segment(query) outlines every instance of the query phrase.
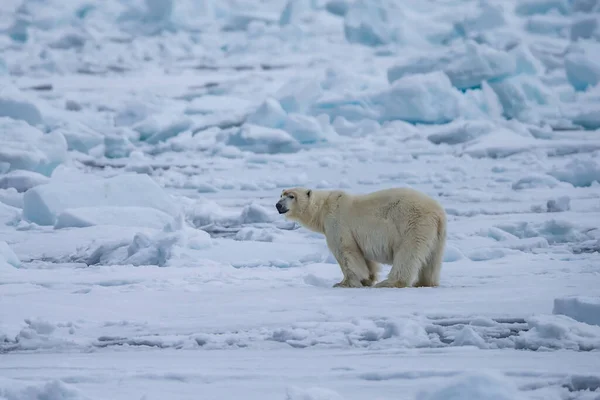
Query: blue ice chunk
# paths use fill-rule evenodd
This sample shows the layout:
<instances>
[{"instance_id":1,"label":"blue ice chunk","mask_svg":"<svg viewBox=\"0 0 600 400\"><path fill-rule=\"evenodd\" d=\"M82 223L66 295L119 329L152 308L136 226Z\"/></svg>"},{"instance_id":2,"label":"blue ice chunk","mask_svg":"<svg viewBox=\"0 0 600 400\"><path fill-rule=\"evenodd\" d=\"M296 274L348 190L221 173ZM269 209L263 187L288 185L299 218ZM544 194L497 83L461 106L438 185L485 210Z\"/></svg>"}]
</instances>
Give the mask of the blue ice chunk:
<instances>
[{"instance_id":1,"label":"blue ice chunk","mask_svg":"<svg viewBox=\"0 0 600 400\"><path fill-rule=\"evenodd\" d=\"M0 267L4 267L5 265L9 265L15 268L21 268L21 263L18 257L5 241L0 241Z\"/></svg>"},{"instance_id":2,"label":"blue ice chunk","mask_svg":"<svg viewBox=\"0 0 600 400\"><path fill-rule=\"evenodd\" d=\"M437 71L431 73L414 75L402 78L394 82L389 89L371 97L371 101L379 111L379 121L402 120L412 123L440 124L449 122L455 119L461 114L460 99L461 94L452 85L449 78L445 73Z\"/></svg>"},{"instance_id":3,"label":"blue ice chunk","mask_svg":"<svg viewBox=\"0 0 600 400\"><path fill-rule=\"evenodd\" d=\"M22 121L4 117L0 117L0 165L4 172L16 170L24 170L37 172L46 176L50 176L56 167L67 159L67 143L62 133L56 131L46 134Z\"/></svg>"},{"instance_id":4,"label":"blue ice chunk","mask_svg":"<svg viewBox=\"0 0 600 400\"><path fill-rule=\"evenodd\" d=\"M485 45L478 45L474 43L468 43L466 47L466 52L464 56L455 60L448 65L444 70L454 86L460 89L466 89L479 87L482 81L500 80L509 76L515 73L517 69L517 65L515 57L507 52L499 51Z\"/></svg>"},{"instance_id":5,"label":"blue ice chunk","mask_svg":"<svg viewBox=\"0 0 600 400\"><path fill-rule=\"evenodd\" d=\"M532 33L557 37L562 37L568 29L570 24L570 21L562 16L550 15L536 15L529 17L525 27L527 31Z\"/></svg>"},{"instance_id":6,"label":"blue ice chunk","mask_svg":"<svg viewBox=\"0 0 600 400\"><path fill-rule=\"evenodd\" d=\"M345 96L341 96L339 97L329 98L320 100L312 107L311 112L313 114L325 114L334 119L338 117L342 117L350 121L356 121L366 119L378 120L379 116L378 110L373 109L374 105L367 96L363 97Z\"/></svg>"},{"instance_id":7,"label":"blue ice chunk","mask_svg":"<svg viewBox=\"0 0 600 400\"><path fill-rule=\"evenodd\" d=\"M274 96L276 100L278 100L282 108L287 112L292 112L305 113L316 100L323 95L323 90L318 80L311 78L304 78L300 79L295 79L288 82L277 91Z\"/></svg>"},{"instance_id":8,"label":"blue ice chunk","mask_svg":"<svg viewBox=\"0 0 600 400\"><path fill-rule=\"evenodd\" d=\"M553 169L549 174L561 181L569 183L576 187L588 187L595 183L600 183L600 163L591 157L586 159L580 158L574 159L565 165L563 169Z\"/></svg>"},{"instance_id":9,"label":"blue ice chunk","mask_svg":"<svg viewBox=\"0 0 600 400\"><path fill-rule=\"evenodd\" d=\"M280 15L279 22L280 25L283 26L292 24L298 20L300 15L307 11L317 9L318 5L316 0L289 0Z\"/></svg>"},{"instance_id":10,"label":"blue ice chunk","mask_svg":"<svg viewBox=\"0 0 600 400\"><path fill-rule=\"evenodd\" d=\"M335 134L329 122L329 118L325 116L326 120L322 118L315 118L315 117L292 113L288 115L284 126L284 130L292 135L299 143L304 145L328 142Z\"/></svg>"},{"instance_id":11,"label":"blue ice chunk","mask_svg":"<svg viewBox=\"0 0 600 400\"><path fill-rule=\"evenodd\" d=\"M231 134L228 139L226 144L232 146L245 150L257 153L277 154L278 153L292 153L299 150L299 144L289 133L280 129L276 129L247 123Z\"/></svg>"},{"instance_id":12,"label":"blue ice chunk","mask_svg":"<svg viewBox=\"0 0 600 400\"><path fill-rule=\"evenodd\" d=\"M347 0L329 0L325 5L325 9L329 12L334 15L341 16L345 16L350 8L349 3Z\"/></svg>"},{"instance_id":13,"label":"blue ice chunk","mask_svg":"<svg viewBox=\"0 0 600 400\"><path fill-rule=\"evenodd\" d=\"M565 56L565 71L570 84L577 90L580 91L586 90L589 86L594 86L600 82L600 57L596 56L592 59L591 54L572 53Z\"/></svg>"},{"instance_id":14,"label":"blue ice chunk","mask_svg":"<svg viewBox=\"0 0 600 400\"><path fill-rule=\"evenodd\" d=\"M577 12L585 13L600 12L600 0L570 0L572 11Z\"/></svg>"},{"instance_id":15,"label":"blue ice chunk","mask_svg":"<svg viewBox=\"0 0 600 400\"><path fill-rule=\"evenodd\" d=\"M490 85L498 97L503 109L503 115L507 118L514 118L518 119L524 115L524 113L529 112L536 106L550 106L556 104L556 99L544 84L536 76L520 75L498 82L490 83Z\"/></svg>"},{"instance_id":16,"label":"blue ice chunk","mask_svg":"<svg viewBox=\"0 0 600 400\"><path fill-rule=\"evenodd\" d=\"M358 0L349 8L345 16L344 23L344 31L347 42L355 43L373 47L387 44L396 40L397 36L396 30L390 22L387 10L381 0Z\"/></svg>"},{"instance_id":17,"label":"blue ice chunk","mask_svg":"<svg viewBox=\"0 0 600 400\"><path fill-rule=\"evenodd\" d=\"M151 20L168 20L171 16L174 8L174 4L173 0L145 0L145 3L147 11L147 18Z\"/></svg>"},{"instance_id":18,"label":"blue ice chunk","mask_svg":"<svg viewBox=\"0 0 600 400\"><path fill-rule=\"evenodd\" d=\"M498 5L493 5L486 2L482 2L479 12L476 16L466 18L463 20L455 23L454 28L459 35L468 37L474 33L490 30L504 26L506 23L502 6Z\"/></svg>"},{"instance_id":19,"label":"blue ice chunk","mask_svg":"<svg viewBox=\"0 0 600 400\"><path fill-rule=\"evenodd\" d=\"M66 140L69 150L75 150L83 153L87 153L96 146L102 143L104 139L101 134L82 124L75 122L69 122L53 130L62 133Z\"/></svg>"},{"instance_id":20,"label":"blue ice chunk","mask_svg":"<svg viewBox=\"0 0 600 400\"><path fill-rule=\"evenodd\" d=\"M145 141L151 144L155 144L175 136L187 130L191 126L192 120L187 117L181 117L171 114L165 113L163 114L153 115L138 123L133 126L133 129L140 134L140 140Z\"/></svg>"},{"instance_id":21,"label":"blue ice chunk","mask_svg":"<svg viewBox=\"0 0 600 400\"><path fill-rule=\"evenodd\" d=\"M529 48L526 44L521 44L516 47L509 52L513 54L516 59L516 70L515 75L519 74L538 75L544 72L544 67L542 63L532 54Z\"/></svg>"},{"instance_id":22,"label":"blue ice chunk","mask_svg":"<svg viewBox=\"0 0 600 400\"><path fill-rule=\"evenodd\" d=\"M588 39L595 38L600 41L600 16L597 14L593 15L585 15L575 19L572 21L570 29L570 37L571 41L576 41L581 38Z\"/></svg>"},{"instance_id":23,"label":"blue ice chunk","mask_svg":"<svg viewBox=\"0 0 600 400\"><path fill-rule=\"evenodd\" d=\"M461 116L467 118L479 117L483 114L472 97L466 96L454 87L445 73L440 71L423 74L416 74L404 77L392 83L390 87L380 91L355 95L349 95L320 99L311 109L312 114L326 114L333 120L341 116L349 121L359 121L363 119L370 119L381 123L394 120L401 120L411 123L438 124L449 122Z\"/></svg>"},{"instance_id":24,"label":"blue ice chunk","mask_svg":"<svg viewBox=\"0 0 600 400\"><path fill-rule=\"evenodd\" d=\"M428 73L443 70L444 66L450 64L457 55L452 51L441 55L423 57L409 58L402 63L388 68L387 75L388 81L391 83L408 75Z\"/></svg>"},{"instance_id":25,"label":"blue ice chunk","mask_svg":"<svg viewBox=\"0 0 600 400\"><path fill-rule=\"evenodd\" d=\"M294 10L296 6L294 1L293 0L289 0L286 4L280 16L279 23L279 24L283 26L291 23L294 12Z\"/></svg>"},{"instance_id":26,"label":"blue ice chunk","mask_svg":"<svg viewBox=\"0 0 600 400\"><path fill-rule=\"evenodd\" d=\"M287 117L287 113L276 99L272 98L267 98L253 113L248 116L247 121L248 123L273 128L282 128L285 123Z\"/></svg>"},{"instance_id":27,"label":"blue ice chunk","mask_svg":"<svg viewBox=\"0 0 600 400\"><path fill-rule=\"evenodd\" d=\"M32 97L22 92L15 86L8 84L0 84L0 117L9 117L16 120L22 120L33 126L41 124L43 120L40 110L34 102Z\"/></svg>"},{"instance_id":28,"label":"blue ice chunk","mask_svg":"<svg viewBox=\"0 0 600 400\"><path fill-rule=\"evenodd\" d=\"M520 0L515 9L516 13L520 15L527 16L539 14L547 14L553 12L558 12L564 15L569 13L569 0Z\"/></svg>"},{"instance_id":29,"label":"blue ice chunk","mask_svg":"<svg viewBox=\"0 0 600 400\"><path fill-rule=\"evenodd\" d=\"M584 128L589 130L593 130L600 129L600 104L596 103L590 103L578 104L575 112L571 119L576 124Z\"/></svg>"},{"instance_id":30,"label":"blue ice chunk","mask_svg":"<svg viewBox=\"0 0 600 400\"><path fill-rule=\"evenodd\" d=\"M121 158L128 157L132 151L133 151L134 147L127 137L119 135L108 135L104 137L104 144L105 148L104 153L107 158Z\"/></svg>"},{"instance_id":31,"label":"blue ice chunk","mask_svg":"<svg viewBox=\"0 0 600 400\"><path fill-rule=\"evenodd\" d=\"M30 25L28 21L20 17L18 17L14 22L12 26L11 26L6 30L9 36L13 41L23 43L27 42L29 35L29 27Z\"/></svg>"},{"instance_id":32,"label":"blue ice chunk","mask_svg":"<svg viewBox=\"0 0 600 400\"><path fill-rule=\"evenodd\" d=\"M516 56L510 53L497 50L485 45L470 42L460 49L455 48L442 55L431 57L422 57L415 59L408 59L404 63L388 68L388 81L393 82L407 75L418 73L427 73L435 71L444 71L454 87L463 90L480 87L483 81L501 80L518 72L518 65ZM523 64L523 68L530 67Z\"/></svg>"}]
</instances>

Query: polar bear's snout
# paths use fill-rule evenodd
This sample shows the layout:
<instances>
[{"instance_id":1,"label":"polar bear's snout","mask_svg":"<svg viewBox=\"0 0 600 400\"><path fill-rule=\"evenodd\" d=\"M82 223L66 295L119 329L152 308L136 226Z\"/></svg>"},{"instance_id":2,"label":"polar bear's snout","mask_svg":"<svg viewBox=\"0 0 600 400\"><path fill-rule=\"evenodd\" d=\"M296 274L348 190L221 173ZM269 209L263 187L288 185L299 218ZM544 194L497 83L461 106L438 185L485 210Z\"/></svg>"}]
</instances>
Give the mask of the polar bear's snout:
<instances>
[{"instance_id":1,"label":"polar bear's snout","mask_svg":"<svg viewBox=\"0 0 600 400\"><path fill-rule=\"evenodd\" d=\"M285 199L280 199L276 204L276 208L279 214L283 214L289 211L289 209L285 203Z\"/></svg>"}]
</instances>

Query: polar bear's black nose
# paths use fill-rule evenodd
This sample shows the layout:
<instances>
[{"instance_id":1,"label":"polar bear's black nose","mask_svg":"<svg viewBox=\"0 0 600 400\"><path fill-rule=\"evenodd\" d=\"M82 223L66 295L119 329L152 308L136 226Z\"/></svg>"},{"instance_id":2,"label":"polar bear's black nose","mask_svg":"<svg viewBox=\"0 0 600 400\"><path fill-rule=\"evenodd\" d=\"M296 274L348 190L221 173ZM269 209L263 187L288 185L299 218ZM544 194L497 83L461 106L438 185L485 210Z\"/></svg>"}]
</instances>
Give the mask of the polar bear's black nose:
<instances>
[{"instance_id":1,"label":"polar bear's black nose","mask_svg":"<svg viewBox=\"0 0 600 400\"><path fill-rule=\"evenodd\" d=\"M288 210L282 203L278 202L276 203L276 207L280 215L281 214L286 213Z\"/></svg>"}]
</instances>

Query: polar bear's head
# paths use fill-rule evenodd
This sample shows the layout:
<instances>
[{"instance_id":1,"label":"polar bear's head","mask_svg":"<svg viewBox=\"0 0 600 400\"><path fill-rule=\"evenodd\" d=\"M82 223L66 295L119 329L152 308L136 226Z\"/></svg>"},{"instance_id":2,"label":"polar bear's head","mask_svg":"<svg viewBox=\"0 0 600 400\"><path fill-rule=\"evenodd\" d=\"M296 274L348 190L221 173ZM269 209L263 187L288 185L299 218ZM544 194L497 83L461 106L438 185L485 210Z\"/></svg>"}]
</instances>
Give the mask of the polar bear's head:
<instances>
[{"instance_id":1,"label":"polar bear's head","mask_svg":"<svg viewBox=\"0 0 600 400\"><path fill-rule=\"evenodd\" d=\"M277 211L281 214L285 214L287 218L293 219L299 217L305 213L310 204L312 191L311 189L301 188L297 187L297 188L286 189L282 191L279 201L276 204Z\"/></svg>"}]
</instances>

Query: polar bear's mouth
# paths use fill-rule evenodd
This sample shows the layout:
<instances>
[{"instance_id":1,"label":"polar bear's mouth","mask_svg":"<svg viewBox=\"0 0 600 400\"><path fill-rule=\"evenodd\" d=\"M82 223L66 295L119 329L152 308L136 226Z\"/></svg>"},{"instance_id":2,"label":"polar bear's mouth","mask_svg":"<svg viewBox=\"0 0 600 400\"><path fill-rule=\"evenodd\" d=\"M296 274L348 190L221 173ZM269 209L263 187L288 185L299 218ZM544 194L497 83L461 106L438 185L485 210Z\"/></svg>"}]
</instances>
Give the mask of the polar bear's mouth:
<instances>
[{"instance_id":1,"label":"polar bear's mouth","mask_svg":"<svg viewBox=\"0 0 600 400\"><path fill-rule=\"evenodd\" d=\"M276 208L279 214L284 214L288 212L289 210L283 203L279 202L276 203Z\"/></svg>"}]
</instances>

